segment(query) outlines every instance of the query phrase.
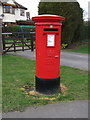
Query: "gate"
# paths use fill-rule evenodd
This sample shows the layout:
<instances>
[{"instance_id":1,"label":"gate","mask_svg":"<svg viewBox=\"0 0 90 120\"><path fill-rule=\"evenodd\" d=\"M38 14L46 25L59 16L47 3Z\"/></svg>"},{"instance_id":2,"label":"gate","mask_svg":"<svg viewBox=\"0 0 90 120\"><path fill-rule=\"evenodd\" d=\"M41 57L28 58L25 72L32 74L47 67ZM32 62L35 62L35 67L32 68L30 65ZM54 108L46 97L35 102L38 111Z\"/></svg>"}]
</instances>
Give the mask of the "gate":
<instances>
[{"instance_id":1,"label":"gate","mask_svg":"<svg viewBox=\"0 0 90 120\"><path fill-rule=\"evenodd\" d=\"M2 33L2 37L3 49L3 53L10 52L22 51L29 50L33 51L35 48L35 32L26 32L20 31L18 32L6 32Z\"/></svg>"}]
</instances>

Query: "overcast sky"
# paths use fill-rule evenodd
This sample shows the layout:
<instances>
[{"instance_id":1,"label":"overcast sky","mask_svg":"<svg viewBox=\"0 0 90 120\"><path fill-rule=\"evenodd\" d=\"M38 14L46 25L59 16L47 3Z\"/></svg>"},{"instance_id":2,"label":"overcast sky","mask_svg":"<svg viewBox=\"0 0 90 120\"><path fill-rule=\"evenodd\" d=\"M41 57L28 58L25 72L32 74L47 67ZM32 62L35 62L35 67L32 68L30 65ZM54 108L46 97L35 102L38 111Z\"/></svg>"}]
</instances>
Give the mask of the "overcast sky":
<instances>
[{"instance_id":1,"label":"overcast sky","mask_svg":"<svg viewBox=\"0 0 90 120\"><path fill-rule=\"evenodd\" d=\"M40 0L16 0L17 2L23 5L28 8L28 10L30 13L30 17L37 16L38 14L38 4ZM88 17L88 3L90 0L76 0L79 2L81 9L82 7L85 12L85 16L84 19L87 19Z\"/></svg>"}]
</instances>

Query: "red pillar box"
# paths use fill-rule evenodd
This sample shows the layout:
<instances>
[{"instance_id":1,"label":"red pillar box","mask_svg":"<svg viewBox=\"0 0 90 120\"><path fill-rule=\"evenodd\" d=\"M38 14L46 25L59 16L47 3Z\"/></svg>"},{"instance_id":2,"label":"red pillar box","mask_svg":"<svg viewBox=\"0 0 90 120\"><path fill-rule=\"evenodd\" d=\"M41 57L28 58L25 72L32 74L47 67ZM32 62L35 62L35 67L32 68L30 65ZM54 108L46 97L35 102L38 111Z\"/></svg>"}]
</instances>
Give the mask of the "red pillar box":
<instances>
[{"instance_id":1,"label":"red pillar box","mask_svg":"<svg viewBox=\"0 0 90 120\"><path fill-rule=\"evenodd\" d=\"M33 16L32 20L35 21L36 29L36 91L45 94L53 94L57 93L60 89L60 52L61 36L61 32L62 20L63 22L65 18L60 16L52 15L42 15L34 17Z\"/></svg>"}]
</instances>

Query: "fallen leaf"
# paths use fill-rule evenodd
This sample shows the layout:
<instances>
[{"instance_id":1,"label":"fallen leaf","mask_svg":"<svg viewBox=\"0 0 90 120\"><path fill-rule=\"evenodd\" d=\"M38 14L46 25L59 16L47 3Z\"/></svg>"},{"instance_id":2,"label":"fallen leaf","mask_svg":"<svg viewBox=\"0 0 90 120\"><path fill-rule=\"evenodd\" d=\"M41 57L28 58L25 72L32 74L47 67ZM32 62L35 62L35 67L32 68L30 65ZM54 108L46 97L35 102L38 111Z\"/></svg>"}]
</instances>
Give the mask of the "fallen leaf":
<instances>
[{"instance_id":1,"label":"fallen leaf","mask_svg":"<svg viewBox=\"0 0 90 120\"><path fill-rule=\"evenodd\" d=\"M48 100L55 100L57 98L52 98L44 97L46 98L41 98L39 99Z\"/></svg>"},{"instance_id":2,"label":"fallen leaf","mask_svg":"<svg viewBox=\"0 0 90 120\"><path fill-rule=\"evenodd\" d=\"M29 89L30 88L29 85L25 85L23 86L25 89Z\"/></svg>"},{"instance_id":3,"label":"fallen leaf","mask_svg":"<svg viewBox=\"0 0 90 120\"><path fill-rule=\"evenodd\" d=\"M32 95L36 95L36 93L33 89L33 91L31 91L27 94Z\"/></svg>"},{"instance_id":4,"label":"fallen leaf","mask_svg":"<svg viewBox=\"0 0 90 120\"><path fill-rule=\"evenodd\" d=\"M25 91L25 88L20 88L21 91Z\"/></svg>"},{"instance_id":5,"label":"fallen leaf","mask_svg":"<svg viewBox=\"0 0 90 120\"><path fill-rule=\"evenodd\" d=\"M63 84L62 83L60 84L61 90L64 94L66 94L67 87Z\"/></svg>"},{"instance_id":6,"label":"fallen leaf","mask_svg":"<svg viewBox=\"0 0 90 120\"><path fill-rule=\"evenodd\" d=\"M28 95L28 92L25 92L26 95Z\"/></svg>"}]
</instances>

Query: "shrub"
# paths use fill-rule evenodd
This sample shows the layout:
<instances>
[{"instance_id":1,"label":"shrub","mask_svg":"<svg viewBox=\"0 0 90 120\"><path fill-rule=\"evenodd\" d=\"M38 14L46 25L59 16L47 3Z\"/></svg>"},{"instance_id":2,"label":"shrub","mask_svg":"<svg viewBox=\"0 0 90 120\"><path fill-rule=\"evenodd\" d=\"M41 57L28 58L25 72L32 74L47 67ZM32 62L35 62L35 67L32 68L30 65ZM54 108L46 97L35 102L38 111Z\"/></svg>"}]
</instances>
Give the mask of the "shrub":
<instances>
[{"instance_id":1,"label":"shrub","mask_svg":"<svg viewBox=\"0 0 90 120\"><path fill-rule=\"evenodd\" d=\"M43 14L53 14L62 16L66 18L67 19L63 22L62 31L62 42L63 44L67 44L69 45L73 43L73 42L80 41L81 39L81 34L83 22L83 11L80 7L79 3L77 1L75 2L40 2L38 8L38 12L40 15Z\"/></svg>"},{"instance_id":2,"label":"shrub","mask_svg":"<svg viewBox=\"0 0 90 120\"><path fill-rule=\"evenodd\" d=\"M28 26L8 26L3 28L3 32L26 32L35 31L35 28L31 26L32 27Z\"/></svg>"}]
</instances>

